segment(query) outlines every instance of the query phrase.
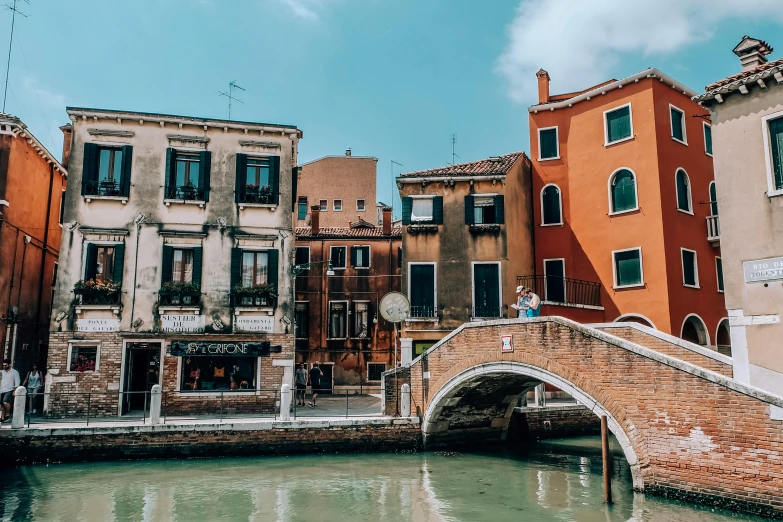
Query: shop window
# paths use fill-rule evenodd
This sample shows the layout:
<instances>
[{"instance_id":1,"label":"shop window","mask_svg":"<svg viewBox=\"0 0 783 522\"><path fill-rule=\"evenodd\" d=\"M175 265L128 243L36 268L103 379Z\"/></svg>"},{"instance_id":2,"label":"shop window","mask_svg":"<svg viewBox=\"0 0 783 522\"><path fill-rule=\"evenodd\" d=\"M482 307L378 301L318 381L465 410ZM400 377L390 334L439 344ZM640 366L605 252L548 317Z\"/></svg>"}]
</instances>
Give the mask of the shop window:
<instances>
[{"instance_id":1,"label":"shop window","mask_svg":"<svg viewBox=\"0 0 783 522\"><path fill-rule=\"evenodd\" d=\"M685 113L680 109L670 104L671 130L671 136L674 140L687 145L686 129L685 122Z\"/></svg>"},{"instance_id":2,"label":"shop window","mask_svg":"<svg viewBox=\"0 0 783 522\"><path fill-rule=\"evenodd\" d=\"M643 285L643 276L641 252L641 248L631 249L613 252L613 264L615 283L615 288L639 286Z\"/></svg>"},{"instance_id":3,"label":"shop window","mask_svg":"<svg viewBox=\"0 0 783 522\"><path fill-rule=\"evenodd\" d=\"M605 144L608 145L625 140L630 139L633 134L633 130L631 109L631 105L630 104L605 112L605 128L606 129Z\"/></svg>"},{"instance_id":4,"label":"shop window","mask_svg":"<svg viewBox=\"0 0 783 522\"><path fill-rule=\"evenodd\" d=\"M78 373L93 372L98 371L99 357L99 347L96 345L70 345L69 356L69 371Z\"/></svg>"},{"instance_id":5,"label":"shop window","mask_svg":"<svg viewBox=\"0 0 783 522\"><path fill-rule=\"evenodd\" d=\"M502 195L469 195L465 197L465 220L466 224L475 224L479 225L486 224L504 224L504 199Z\"/></svg>"},{"instance_id":6,"label":"shop window","mask_svg":"<svg viewBox=\"0 0 783 522\"><path fill-rule=\"evenodd\" d=\"M297 202L298 220L305 220L307 215L308 206L306 197L299 197Z\"/></svg>"},{"instance_id":7,"label":"shop window","mask_svg":"<svg viewBox=\"0 0 783 522\"><path fill-rule=\"evenodd\" d=\"M307 339L309 336L309 302L297 302L295 305L295 339Z\"/></svg>"},{"instance_id":8,"label":"shop window","mask_svg":"<svg viewBox=\"0 0 783 522\"><path fill-rule=\"evenodd\" d=\"M549 128L539 129L539 161L554 159L559 159L558 127L551 127Z\"/></svg>"},{"instance_id":9,"label":"shop window","mask_svg":"<svg viewBox=\"0 0 783 522\"><path fill-rule=\"evenodd\" d=\"M233 391L252 390L256 389L256 370L258 361L258 357L182 356L181 391Z\"/></svg>"},{"instance_id":10,"label":"shop window","mask_svg":"<svg viewBox=\"0 0 783 522\"><path fill-rule=\"evenodd\" d=\"M557 185L546 185L541 192L542 216L542 225L562 225L562 207L561 194Z\"/></svg>"},{"instance_id":11,"label":"shop window","mask_svg":"<svg viewBox=\"0 0 783 522\"><path fill-rule=\"evenodd\" d=\"M381 381L383 373L386 371L386 365L383 363L368 363L368 374L367 381Z\"/></svg>"},{"instance_id":12,"label":"shop window","mask_svg":"<svg viewBox=\"0 0 783 522\"><path fill-rule=\"evenodd\" d=\"M351 246L351 266L355 268L370 268L370 246Z\"/></svg>"},{"instance_id":13,"label":"shop window","mask_svg":"<svg viewBox=\"0 0 783 522\"><path fill-rule=\"evenodd\" d=\"M329 302L329 339L346 339L347 309L347 302L340 301L342 302Z\"/></svg>"},{"instance_id":14,"label":"shop window","mask_svg":"<svg viewBox=\"0 0 783 522\"><path fill-rule=\"evenodd\" d=\"M610 194L611 208L610 213L620 213L638 209L637 192L634 173L627 169L621 169L613 174L610 179Z\"/></svg>"},{"instance_id":15,"label":"shop window","mask_svg":"<svg viewBox=\"0 0 783 522\"><path fill-rule=\"evenodd\" d=\"M333 202L333 210L336 211L342 211L342 200L340 199L335 199Z\"/></svg>"},{"instance_id":16,"label":"shop window","mask_svg":"<svg viewBox=\"0 0 783 522\"><path fill-rule=\"evenodd\" d=\"M369 337L369 302L361 301L353 301L353 324L352 337L357 338L365 338Z\"/></svg>"},{"instance_id":17,"label":"shop window","mask_svg":"<svg viewBox=\"0 0 783 522\"><path fill-rule=\"evenodd\" d=\"M346 268L346 246L334 246L330 248L330 258L333 269L342 269Z\"/></svg>"}]
</instances>

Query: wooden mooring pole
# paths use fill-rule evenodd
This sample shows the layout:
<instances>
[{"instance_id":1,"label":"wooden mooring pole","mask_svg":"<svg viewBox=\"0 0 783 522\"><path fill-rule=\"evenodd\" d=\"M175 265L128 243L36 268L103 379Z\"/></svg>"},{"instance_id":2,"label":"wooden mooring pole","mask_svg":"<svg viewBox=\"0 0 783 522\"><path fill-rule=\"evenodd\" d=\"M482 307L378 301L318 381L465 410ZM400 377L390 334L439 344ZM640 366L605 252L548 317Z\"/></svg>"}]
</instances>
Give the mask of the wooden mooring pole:
<instances>
[{"instance_id":1,"label":"wooden mooring pole","mask_svg":"<svg viewBox=\"0 0 783 522\"><path fill-rule=\"evenodd\" d=\"M608 421L606 416L601 416L601 443L602 451L603 473L604 499L606 504L612 504L611 479L612 469L611 456L609 449L609 438Z\"/></svg>"}]
</instances>

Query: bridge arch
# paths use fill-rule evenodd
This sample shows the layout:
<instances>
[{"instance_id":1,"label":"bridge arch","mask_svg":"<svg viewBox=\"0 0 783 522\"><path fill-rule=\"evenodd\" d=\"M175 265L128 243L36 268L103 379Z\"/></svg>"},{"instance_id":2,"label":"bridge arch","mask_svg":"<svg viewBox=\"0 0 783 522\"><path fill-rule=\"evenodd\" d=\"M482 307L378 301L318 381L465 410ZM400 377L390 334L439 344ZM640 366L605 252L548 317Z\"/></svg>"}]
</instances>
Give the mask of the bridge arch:
<instances>
[{"instance_id":1,"label":"bridge arch","mask_svg":"<svg viewBox=\"0 0 783 522\"><path fill-rule=\"evenodd\" d=\"M644 485L638 456L633 444L611 409L606 407L585 391L567 379L555 373L525 362L504 361L484 363L460 372L440 384L438 390L429 403L422 420L422 428L426 446L427 440L448 429L447 424L439 421L446 405L454 405L459 402L458 394L470 388L471 383L481 382L484 377L499 377L511 375L522 377L520 379L512 379L508 384L517 385L526 380L534 385L542 382L554 385L566 392L598 416L607 416L609 429L614 434L620 445L631 469L634 489L640 491L644 490ZM505 420L510 416L516 403L514 400L506 407ZM528 390L523 385L524 393Z\"/></svg>"}]
</instances>

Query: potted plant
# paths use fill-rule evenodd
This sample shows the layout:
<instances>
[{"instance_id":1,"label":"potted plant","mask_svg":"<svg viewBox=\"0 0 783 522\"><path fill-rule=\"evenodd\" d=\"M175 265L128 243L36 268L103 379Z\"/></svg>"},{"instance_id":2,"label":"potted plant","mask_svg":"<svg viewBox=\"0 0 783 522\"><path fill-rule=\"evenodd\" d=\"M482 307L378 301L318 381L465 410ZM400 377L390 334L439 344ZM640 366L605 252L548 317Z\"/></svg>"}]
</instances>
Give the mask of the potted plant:
<instances>
[{"instance_id":1,"label":"potted plant","mask_svg":"<svg viewBox=\"0 0 783 522\"><path fill-rule=\"evenodd\" d=\"M167 281L162 284L159 294L167 304L176 305L191 305L196 304L201 292L200 285L189 282L175 281Z\"/></svg>"},{"instance_id":2,"label":"potted plant","mask_svg":"<svg viewBox=\"0 0 783 522\"><path fill-rule=\"evenodd\" d=\"M240 284L234 286L233 291L237 304L253 306L265 306L270 305L273 300L277 297L275 286L267 284L256 285L247 287Z\"/></svg>"}]
</instances>

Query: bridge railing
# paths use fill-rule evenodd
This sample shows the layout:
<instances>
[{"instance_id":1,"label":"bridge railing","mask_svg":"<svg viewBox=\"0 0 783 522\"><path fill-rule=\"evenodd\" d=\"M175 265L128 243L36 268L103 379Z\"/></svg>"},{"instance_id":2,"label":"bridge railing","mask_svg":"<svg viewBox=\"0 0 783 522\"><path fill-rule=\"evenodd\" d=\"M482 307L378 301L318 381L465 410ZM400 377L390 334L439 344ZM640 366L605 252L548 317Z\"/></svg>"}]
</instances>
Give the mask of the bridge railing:
<instances>
[{"instance_id":1,"label":"bridge railing","mask_svg":"<svg viewBox=\"0 0 783 522\"><path fill-rule=\"evenodd\" d=\"M546 275L517 276L517 284L532 289L544 301L561 304L569 304L601 307L601 283L576 279Z\"/></svg>"}]
</instances>

